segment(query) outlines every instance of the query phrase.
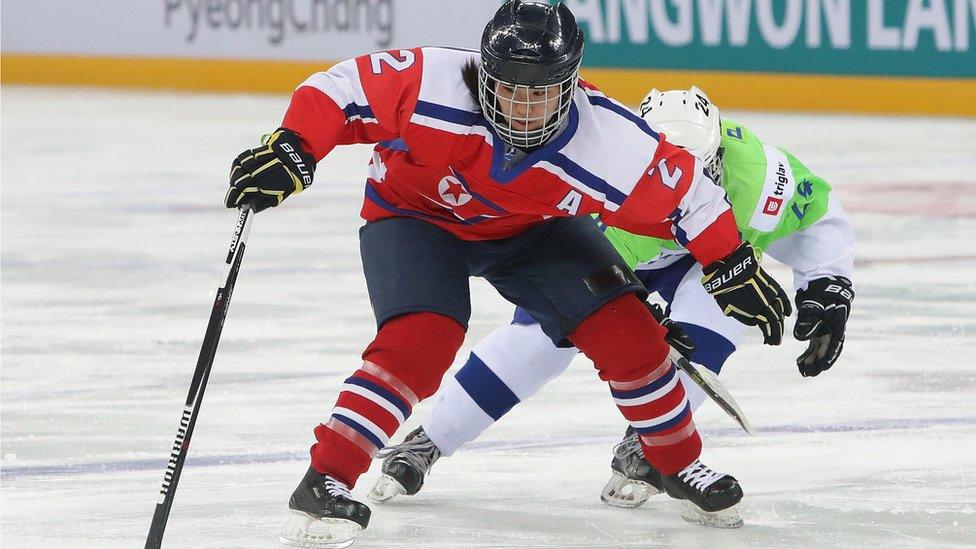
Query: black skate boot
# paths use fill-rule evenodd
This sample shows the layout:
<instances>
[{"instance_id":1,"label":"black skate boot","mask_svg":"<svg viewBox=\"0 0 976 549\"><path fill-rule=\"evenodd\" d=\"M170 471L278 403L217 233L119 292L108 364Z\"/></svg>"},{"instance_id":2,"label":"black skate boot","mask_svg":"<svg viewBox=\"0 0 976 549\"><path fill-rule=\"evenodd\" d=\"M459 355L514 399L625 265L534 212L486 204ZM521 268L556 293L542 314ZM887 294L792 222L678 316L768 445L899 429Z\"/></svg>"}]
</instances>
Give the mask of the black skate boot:
<instances>
[{"instance_id":1,"label":"black skate boot","mask_svg":"<svg viewBox=\"0 0 976 549\"><path fill-rule=\"evenodd\" d=\"M744 494L736 479L730 475L714 471L696 459L678 474L671 476L662 476L664 490L672 497L683 501L681 514L686 521L713 527L730 528L737 528L743 525L738 509L738 504Z\"/></svg>"},{"instance_id":2,"label":"black skate boot","mask_svg":"<svg viewBox=\"0 0 976 549\"><path fill-rule=\"evenodd\" d=\"M420 427L406 436L403 443L383 449L377 456L385 458L382 465L382 475L368 494L370 499L379 503L385 502L399 495L414 495L422 488L425 476L441 454L439 450Z\"/></svg>"},{"instance_id":3,"label":"black skate boot","mask_svg":"<svg viewBox=\"0 0 976 549\"><path fill-rule=\"evenodd\" d=\"M368 525L371 512L366 505L352 499L347 486L331 476L321 474L310 468L289 500L290 516L283 528L280 538L282 544L296 547L330 549L339 549L347 547L353 543L356 535Z\"/></svg>"},{"instance_id":4,"label":"black skate boot","mask_svg":"<svg viewBox=\"0 0 976 549\"><path fill-rule=\"evenodd\" d=\"M614 457L611 463L612 476L601 492L601 500L609 505L628 508L635 508L641 506L652 496L662 493L663 489L661 475L645 458L637 433L632 427L628 427L623 440L613 448Z\"/></svg>"}]
</instances>

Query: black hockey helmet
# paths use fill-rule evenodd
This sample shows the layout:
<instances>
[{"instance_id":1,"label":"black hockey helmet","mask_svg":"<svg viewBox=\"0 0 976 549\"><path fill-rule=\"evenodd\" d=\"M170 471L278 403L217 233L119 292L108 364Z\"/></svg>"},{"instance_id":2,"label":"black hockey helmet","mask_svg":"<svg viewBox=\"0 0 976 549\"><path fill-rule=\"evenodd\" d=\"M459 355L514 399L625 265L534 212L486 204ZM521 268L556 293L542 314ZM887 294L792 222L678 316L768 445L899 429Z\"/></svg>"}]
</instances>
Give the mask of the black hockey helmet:
<instances>
[{"instance_id":1,"label":"black hockey helmet","mask_svg":"<svg viewBox=\"0 0 976 549\"><path fill-rule=\"evenodd\" d=\"M510 144L522 148L531 148L542 144L559 128L569 111L582 57L584 42L583 35L572 12L562 3L551 5L545 2L521 0L507 0L497 11L483 32L481 44L481 63L479 73L479 97L482 109L500 137ZM518 109L509 109L509 117L504 116L500 110L496 93L499 84L509 91L502 100L518 105ZM538 112L541 105L552 106Z\"/></svg>"}]
</instances>

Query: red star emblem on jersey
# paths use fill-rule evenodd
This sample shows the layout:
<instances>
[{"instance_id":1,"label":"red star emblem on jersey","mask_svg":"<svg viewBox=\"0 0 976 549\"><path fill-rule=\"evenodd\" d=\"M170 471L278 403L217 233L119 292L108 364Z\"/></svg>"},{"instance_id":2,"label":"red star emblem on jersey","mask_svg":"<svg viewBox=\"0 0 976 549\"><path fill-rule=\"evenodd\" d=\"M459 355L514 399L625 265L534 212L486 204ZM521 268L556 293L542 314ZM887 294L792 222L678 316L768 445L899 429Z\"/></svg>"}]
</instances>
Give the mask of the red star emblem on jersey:
<instances>
[{"instance_id":1,"label":"red star emblem on jersey","mask_svg":"<svg viewBox=\"0 0 976 549\"><path fill-rule=\"evenodd\" d=\"M471 196L457 178L453 176L446 176L439 181L438 191L442 199L449 204L453 206L462 206L471 200Z\"/></svg>"}]
</instances>

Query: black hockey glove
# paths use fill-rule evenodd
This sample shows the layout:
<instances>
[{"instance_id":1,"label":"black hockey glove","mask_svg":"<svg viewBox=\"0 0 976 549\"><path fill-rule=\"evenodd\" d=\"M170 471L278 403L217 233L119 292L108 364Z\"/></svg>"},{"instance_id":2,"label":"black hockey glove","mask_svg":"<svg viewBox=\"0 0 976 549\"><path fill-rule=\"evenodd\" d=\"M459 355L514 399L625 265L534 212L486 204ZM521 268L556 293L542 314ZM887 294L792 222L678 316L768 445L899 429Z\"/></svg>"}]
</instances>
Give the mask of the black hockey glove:
<instances>
[{"instance_id":1,"label":"black hockey glove","mask_svg":"<svg viewBox=\"0 0 976 549\"><path fill-rule=\"evenodd\" d=\"M225 205L229 208L238 208L244 205L250 205L256 212L279 205L289 195L300 192L311 185L315 167L315 158L302 150L297 134L285 128L280 128L262 139L263 146L243 152L233 162L230 177L230 186L225 197Z\"/></svg>"},{"instance_id":2,"label":"black hockey glove","mask_svg":"<svg viewBox=\"0 0 976 549\"><path fill-rule=\"evenodd\" d=\"M717 301L724 314L750 326L759 326L762 331L765 344L776 345L781 343L784 326L784 318L793 312L788 296L778 283L761 268L753 248L749 243L744 243L729 256L705 267L702 282L705 288Z\"/></svg>"},{"instance_id":3,"label":"black hockey glove","mask_svg":"<svg viewBox=\"0 0 976 549\"><path fill-rule=\"evenodd\" d=\"M657 304L653 304L645 301L646 305L657 322L668 331L665 337L665 341L686 359L690 360L691 356L695 349L695 345L691 337L686 334L681 326L666 316L664 310Z\"/></svg>"},{"instance_id":4,"label":"black hockey glove","mask_svg":"<svg viewBox=\"0 0 976 549\"><path fill-rule=\"evenodd\" d=\"M809 347L797 358L797 365L802 376L806 377L815 376L831 367L840 355L844 345L846 324L854 297L851 281L843 277L830 276L811 281L805 290L799 290L796 295L796 301L798 316L794 329L794 337L801 341L809 341Z\"/></svg>"}]
</instances>

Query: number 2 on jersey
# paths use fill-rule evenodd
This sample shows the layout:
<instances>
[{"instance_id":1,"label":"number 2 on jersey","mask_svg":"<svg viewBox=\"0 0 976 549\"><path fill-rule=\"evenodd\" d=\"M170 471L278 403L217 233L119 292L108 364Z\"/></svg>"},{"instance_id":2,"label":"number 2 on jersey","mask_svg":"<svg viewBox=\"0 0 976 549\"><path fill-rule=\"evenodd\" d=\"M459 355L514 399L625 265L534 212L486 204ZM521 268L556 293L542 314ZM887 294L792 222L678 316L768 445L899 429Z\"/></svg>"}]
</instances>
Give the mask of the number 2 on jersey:
<instances>
[{"instance_id":1,"label":"number 2 on jersey","mask_svg":"<svg viewBox=\"0 0 976 549\"><path fill-rule=\"evenodd\" d=\"M373 74L381 74L384 64L398 72L402 71L410 67L415 61L416 57L414 52L410 50L398 50L397 53L400 58L395 57L390 51L381 51L370 54L371 67Z\"/></svg>"}]
</instances>

